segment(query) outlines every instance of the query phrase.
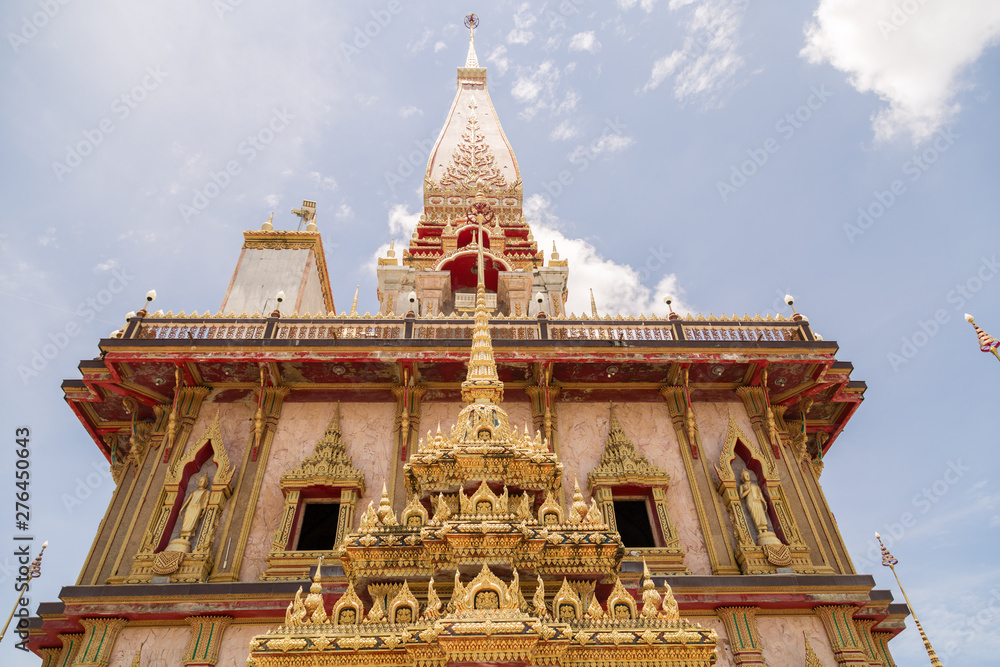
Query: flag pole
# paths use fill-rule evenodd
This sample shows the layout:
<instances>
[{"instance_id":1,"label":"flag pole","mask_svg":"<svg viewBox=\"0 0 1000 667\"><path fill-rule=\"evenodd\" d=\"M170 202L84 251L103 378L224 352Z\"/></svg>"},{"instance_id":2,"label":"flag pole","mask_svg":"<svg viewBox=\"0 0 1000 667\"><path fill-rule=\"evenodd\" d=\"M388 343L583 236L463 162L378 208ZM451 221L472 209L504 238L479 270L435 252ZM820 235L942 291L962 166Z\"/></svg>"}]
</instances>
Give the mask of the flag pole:
<instances>
[{"instance_id":1,"label":"flag pole","mask_svg":"<svg viewBox=\"0 0 1000 667\"><path fill-rule=\"evenodd\" d=\"M20 605L25 592L26 592L32 579L40 577L41 560L44 552L48 544L48 541L44 542L40 551L29 567L27 579L24 585L20 590L14 606L2 630L0 630L0 644L4 636L16 611Z\"/></svg>"}]
</instances>

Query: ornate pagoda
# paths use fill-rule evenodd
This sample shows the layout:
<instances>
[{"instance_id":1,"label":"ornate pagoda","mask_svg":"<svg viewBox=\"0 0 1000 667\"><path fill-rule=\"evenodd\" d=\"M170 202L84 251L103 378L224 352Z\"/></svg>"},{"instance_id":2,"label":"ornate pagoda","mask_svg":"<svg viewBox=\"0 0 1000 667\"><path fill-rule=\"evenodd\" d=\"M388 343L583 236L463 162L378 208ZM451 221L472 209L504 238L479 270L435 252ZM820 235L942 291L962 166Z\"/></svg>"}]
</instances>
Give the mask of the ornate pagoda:
<instances>
[{"instance_id":1,"label":"ornate pagoda","mask_svg":"<svg viewBox=\"0 0 1000 667\"><path fill-rule=\"evenodd\" d=\"M865 387L803 316L577 315L565 312L567 261L538 250L522 212L522 188L516 159L496 117L476 55L470 15L469 55L458 71L458 92L425 173L423 216L400 259L394 246L379 262L378 313L336 312L313 201L294 211L307 223L303 232L275 229L273 219L246 233L232 280L217 313L140 311L100 345L100 357L80 362L81 379L64 381L65 399L110 465L116 488L78 577L29 621L29 646L47 667L374 665L417 667L484 665L841 665L895 667L887 642L902 630L908 609L855 570L820 485L824 459L862 400Z\"/></svg>"}]
</instances>

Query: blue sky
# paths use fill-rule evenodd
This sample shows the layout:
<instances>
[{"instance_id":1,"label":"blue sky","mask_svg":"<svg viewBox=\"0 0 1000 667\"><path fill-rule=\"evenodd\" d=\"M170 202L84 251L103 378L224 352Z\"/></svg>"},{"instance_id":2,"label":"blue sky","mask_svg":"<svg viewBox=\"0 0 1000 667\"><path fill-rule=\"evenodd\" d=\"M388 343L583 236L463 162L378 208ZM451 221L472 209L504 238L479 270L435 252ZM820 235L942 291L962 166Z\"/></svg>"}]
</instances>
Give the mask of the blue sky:
<instances>
[{"instance_id":1,"label":"blue sky","mask_svg":"<svg viewBox=\"0 0 1000 667\"><path fill-rule=\"evenodd\" d=\"M241 246L241 234L275 213L275 228L295 227L291 207L316 199L338 309L347 309L356 284L361 284L360 311L376 309L373 256L393 238L406 239L415 221L428 141L436 137L454 94L456 68L466 56L465 12L478 11L477 48L497 111L520 163L528 213L537 239L571 259L570 307L584 311L591 286L602 311L662 312L662 294L670 292L695 313L787 313L781 299L786 292L869 386L865 402L828 457L822 481L856 565L901 598L889 573L870 557L875 529L888 535L911 599L946 665L986 665L1000 650L1000 575L996 563L1000 515L996 462L998 360L979 351L964 312L1000 336L1000 300L997 166L1000 6L988 0L759 3L746 0L568 0L545 3L350 3L238 1L148 3L10 0L0 10L2 66L0 297L7 316L0 356L4 378L1 469L13 471L15 427L32 428L32 534L52 542L31 606L74 582L113 487L91 466L106 467L61 398L60 380L79 377L76 368L154 287L163 310L218 310ZM923 649L912 628L892 643L899 664L920 664ZM12 650L8 639L0 649L4 665L37 664ZM34 356L50 341L60 349L51 359ZM0 591L12 591L0 556ZM0 529L0 541L12 543L14 528Z\"/></svg>"}]
</instances>

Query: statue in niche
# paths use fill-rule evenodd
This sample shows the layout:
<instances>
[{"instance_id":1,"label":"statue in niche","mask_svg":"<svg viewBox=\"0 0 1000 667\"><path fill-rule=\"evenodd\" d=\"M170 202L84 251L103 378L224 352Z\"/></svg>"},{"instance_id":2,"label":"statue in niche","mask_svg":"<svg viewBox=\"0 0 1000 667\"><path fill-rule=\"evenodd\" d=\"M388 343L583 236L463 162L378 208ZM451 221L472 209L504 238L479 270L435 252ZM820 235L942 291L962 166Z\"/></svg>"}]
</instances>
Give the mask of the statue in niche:
<instances>
[{"instance_id":1,"label":"statue in niche","mask_svg":"<svg viewBox=\"0 0 1000 667\"><path fill-rule=\"evenodd\" d=\"M198 480L197 487L189 493L180 509L181 525L179 537L171 541L165 551L176 551L187 553L191 552L191 540L197 533L200 521L209 503L210 493L208 478L203 474Z\"/></svg>"},{"instance_id":2,"label":"statue in niche","mask_svg":"<svg viewBox=\"0 0 1000 667\"><path fill-rule=\"evenodd\" d=\"M744 469L741 474L742 483L739 487L739 497L746 500L747 509L758 533L757 543L761 546L768 544L778 545L782 543L768 530L767 507L767 502L760 487L752 481L749 469Z\"/></svg>"},{"instance_id":3,"label":"statue in niche","mask_svg":"<svg viewBox=\"0 0 1000 667\"><path fill-rule=\"evenodd\" d=\"M400 606L396 611L394 622L397 624L408 624L412 622L412 611L410 607L404 606Z\"/></svg>"},{"instance_id":4,"label":"statue in niche","mask_svg":"<svg viewBox=\"0 0 1000 667\"><path fill-rule=\"evenodd\" d=\"M568 603L560 605L559 612L559 619L563 622L572 622L576 621L576 611L573 605Z\"/></svg>"},{"instance_id":5,"label":"statue in niche","mask_svg":"<svg viewBox=\"0 0 1000 667\"><path fill-rule=\"evenodd\" d=\"M338 621L338 625L351 625L356 623L356 611L351 608L346 608L341 610Z\"/></svg>"},{"instance_id":6,"label":"statue in niche","mask_svg":"<svg viewBox=\"0 0 1000 667\"><path fill-rule=\"evenodd\" d=\"M751 480L750 470L744 469L741 474L742 483L739 488L739 493L740 497L746 500L747 509L758 532L763 532L767 531L767 503L759 486Z\"/></svg>"},{"instance_id":7,"label":"statue in niche","mask_svg":"<svg viewBox=\"0 0 1000 667\"><path fill-rule=\"evenodd\" d=\"M614 610L614 615L616 619L621 620L626 620L631 619L631 612L628 606L624 603L620 603L615 605Z\"/></svg>"}]
</instances>

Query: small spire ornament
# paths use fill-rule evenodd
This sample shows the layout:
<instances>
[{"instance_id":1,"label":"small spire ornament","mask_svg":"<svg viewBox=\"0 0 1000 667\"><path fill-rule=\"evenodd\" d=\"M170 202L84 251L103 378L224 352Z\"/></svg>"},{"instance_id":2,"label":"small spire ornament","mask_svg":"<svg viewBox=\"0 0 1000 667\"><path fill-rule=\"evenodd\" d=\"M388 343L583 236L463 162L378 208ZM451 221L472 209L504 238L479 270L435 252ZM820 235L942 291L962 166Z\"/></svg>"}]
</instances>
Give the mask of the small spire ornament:
<instances>
[{"instance_id":1,"label":"small spire ornament","mask_svg":"<svg viewBox=\"0 0 1000 667\"><path fill-rule=\"evenodd\" d=\"M479 19L476 14L472 13L465 15L464 24L469 30L469 48L465 68L478 68L479 66L477 55L475 50L474 37L474 30L479 26Z\"/></svg>"},{"instance_id":2,"label":"small spire ornament","mask_svg":"<svg viewBox=\"0 0 1000 667\"><path fill-rule=\"evenodd\" d=\"M981 351L987 353L992 352L1000 361L1000 342L979 327L975 322L973 316L969 314L965 314L965 319L972 324L976 332Z\"/></svg>"}]
</instances>

